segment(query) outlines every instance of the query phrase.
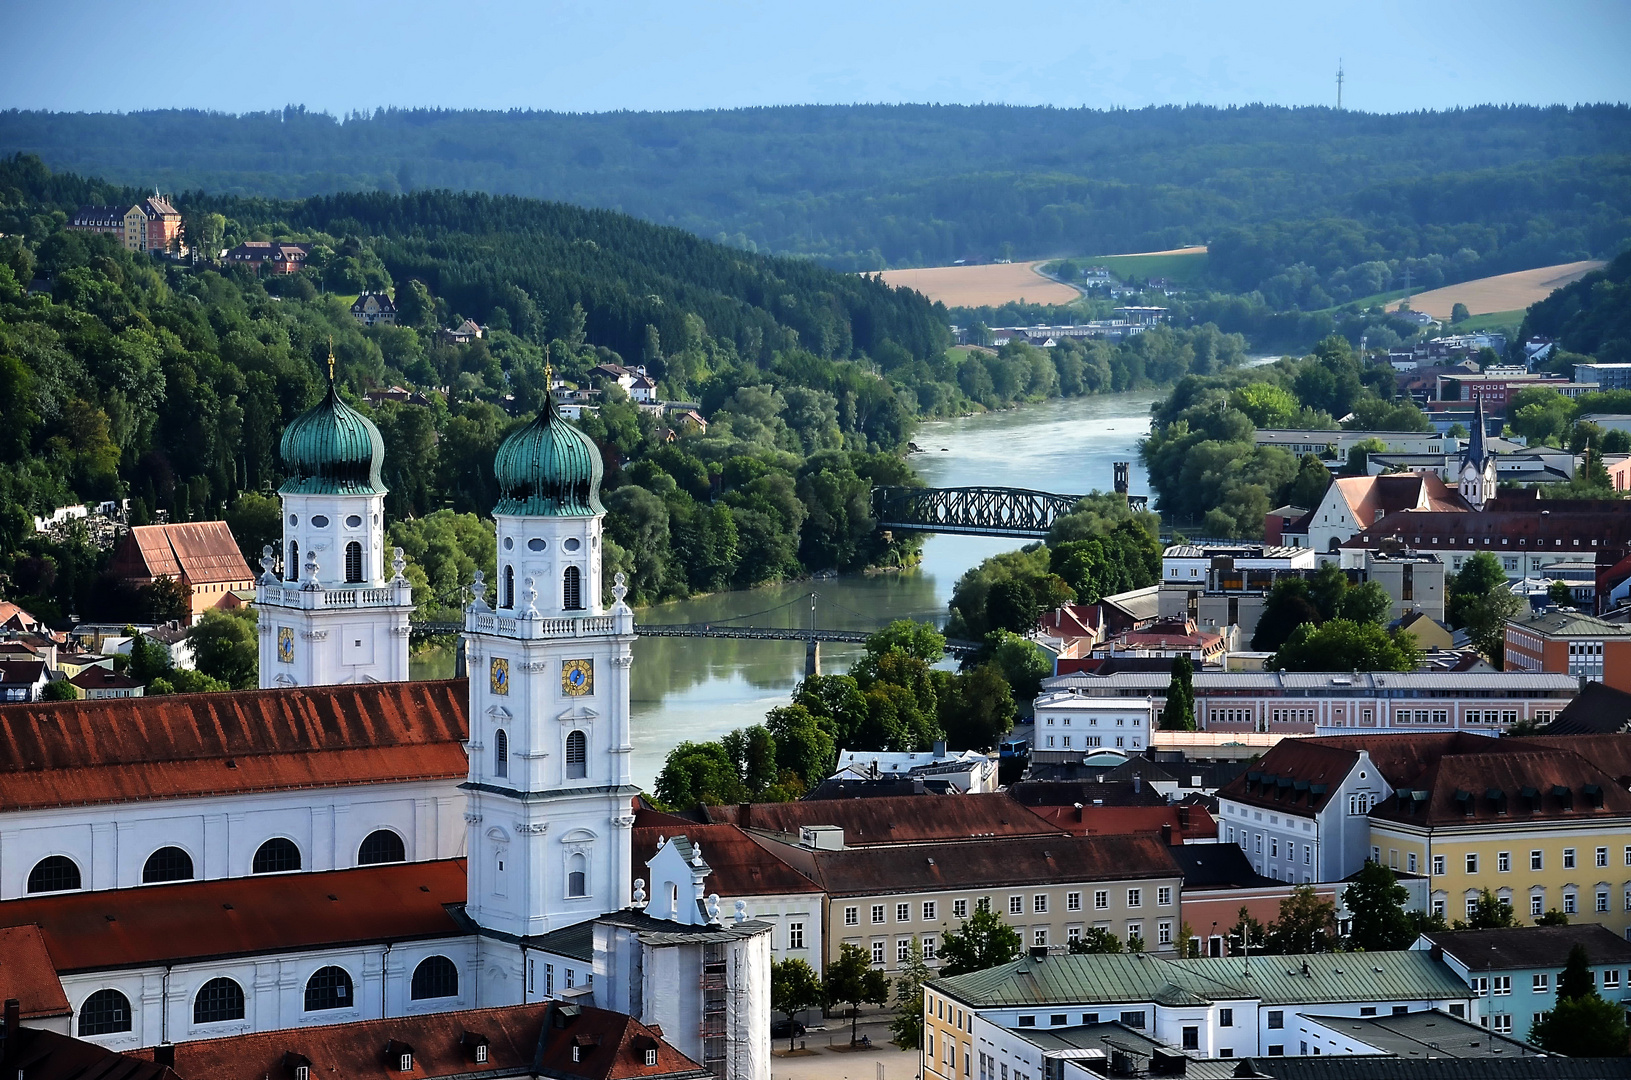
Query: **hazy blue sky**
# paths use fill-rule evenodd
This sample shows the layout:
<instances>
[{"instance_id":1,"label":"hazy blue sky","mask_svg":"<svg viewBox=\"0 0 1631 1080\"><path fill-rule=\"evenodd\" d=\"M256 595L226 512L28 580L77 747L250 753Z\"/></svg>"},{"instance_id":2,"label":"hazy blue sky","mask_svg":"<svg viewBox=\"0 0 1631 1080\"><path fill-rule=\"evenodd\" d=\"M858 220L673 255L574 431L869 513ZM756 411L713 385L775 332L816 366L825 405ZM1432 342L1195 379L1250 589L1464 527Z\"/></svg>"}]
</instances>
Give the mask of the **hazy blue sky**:
<instances>
[{"instance_id":1,"label":"hazy blue sky","mask_svg":"<svg viewBox=\"0 0 1631 1080\"><path fill-rule=\"evenodd\" d=\"M1498 102L1563 103L1631 100L1631 2L1508 0L1329 3L1197 3L1175 0L994 0L825 0L767 3L614 0L479 3L191 0L152 5L76 0L2 0L5 43L0 45L0 107L99 111L176 106L250 112L296 103L336 113L382 105L583 110L727 107L819 102L994 102L1102 107L1173 103L1332 104L1339 56L1348 74L1344 103L1359 110L1396 111Z\"/></svg>"}]
</instances>

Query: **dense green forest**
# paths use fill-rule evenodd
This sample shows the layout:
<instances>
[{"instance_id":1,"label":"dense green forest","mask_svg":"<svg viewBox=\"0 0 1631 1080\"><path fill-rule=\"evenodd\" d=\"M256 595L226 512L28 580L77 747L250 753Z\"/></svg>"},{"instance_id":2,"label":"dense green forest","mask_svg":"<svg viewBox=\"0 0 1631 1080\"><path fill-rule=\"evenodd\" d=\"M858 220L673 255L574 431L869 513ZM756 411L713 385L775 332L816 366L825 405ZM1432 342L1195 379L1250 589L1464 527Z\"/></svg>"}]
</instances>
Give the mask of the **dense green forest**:
<instances>
[{"instance_id":1,"label":"dense green forest","mask_svg":"<svg viewBox=\"0 0 1631 1080\"><path fill-rule=\"evenodd\" d=\"M322 367L332 343L342 392L372 415L384 435L393 539L408 551L424 614L456 605L473 569L492 566L491 532L479 522L496 500L491 461L501 439L533 415L546 394L546 355L558 375L581 386L599 362L644 363L667 399L696 402L707 430L639 409L615 388L581 423L605 456L609 569L628 572L636 602L913 559L915 540L881 538L870 516L870 487L917 482L903 456L918 419L1064 396L1150 386L1235 364L1244 343L1209 326L1152 331L1120 347L1101 342L1045 351L1015 344L995 353L948 349L944 311L917 294L799 260L744 253L618 214L505 197L451 194L333 196L292 202L194 196L178 200L188 229L226 243L243 238L301 239L314 245L306 270L284 277L129 253L111 238L64 230L68 211L81 202L135 198L136 192L47 170L34 158L0 159L0 590L41 614L139 618L163 598L116 595L100 574L107 552L34 533L30 516L84 501L129 497L133 523L225 517L250 555L277 534L278 441L284 425L321 395ZM349 316L349 298L362 288L393 288L401 322L363 329ZM420 390L428 404L364 404L364 390L396 384ZM449 345L436 331L466 316L488 324L485 338Z\"/></svg>"},{"instance_id":2,"label":"dense green forest","mask_svg":"<svg viewBox=\"0 0 1631 1080\"><path fill-rule=\"evenodd\" d=\"M1566 366L1576 362L1631 363L1631 250L1619 255L1610 265L1560 289L1530 307L1526 314L1521 334L1522 339L1539 336L1553 338L1562 354L1558 358L1558 370L1572 374Z\"/></svg>"},{"instance_id":3,"label":"dense green forest","mask_svg":"<svg viewBox=\"0 0 1631 1080\"><path fill-rule=\"evenodd\" d=\"M579 114L386 109L339 118L298 109L238 116L190 110L106 114L0 113L0 149L36 152L55 167L104 175L132 185L274 197L447 188L548 198L625 212L747 249L812 255L842 270L942 264L958 259L1102 254L1211 243L1210 283L1236 293L1259 292L1271 308L1321 309L1386 290L1407 273L1420 287L1618 251L1631 239L1631 110L1623 106L1497 107L1387 115L1325 109L1170 107L1125 110L903 105L791 107L697 112Z\"/></svg>"}]
</instances>

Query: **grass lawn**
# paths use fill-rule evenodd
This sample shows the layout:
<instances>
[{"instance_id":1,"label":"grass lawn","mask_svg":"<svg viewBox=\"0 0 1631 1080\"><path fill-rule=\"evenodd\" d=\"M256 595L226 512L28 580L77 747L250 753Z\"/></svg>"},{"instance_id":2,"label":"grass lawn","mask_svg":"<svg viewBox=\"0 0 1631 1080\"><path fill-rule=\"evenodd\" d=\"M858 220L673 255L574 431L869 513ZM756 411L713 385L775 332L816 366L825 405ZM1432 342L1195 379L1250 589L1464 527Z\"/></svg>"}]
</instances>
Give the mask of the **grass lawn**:
<instances>
[{"instance_id":1,"label":"grass lawn","mask_svg":"<svg viewBox=\"0 0 1631 1080\"><path fill-rule=\"evenodd\" d=\"M1503 329L1515 332L1522 324L1526 309L1515 310L1476 315L1448 327L1447 333L1470 333L1476 331Z\"/></svg>"},{"instance_id":2,"label":"grass lawn","mask_svg":"<svg viewBox=\"0 0 1631 1080\"><path fill-rule=\"evenodd\" d=\"M1145 279L1152 277L1165 277L1173 281L1187 283L1198 280L1206 271L1208 254L1204 251L1180 254L1122 255L1087 257L1074 260L1085 267L1103 265L1120 278L1134 277Z\"/></svg>"}]
</instances>

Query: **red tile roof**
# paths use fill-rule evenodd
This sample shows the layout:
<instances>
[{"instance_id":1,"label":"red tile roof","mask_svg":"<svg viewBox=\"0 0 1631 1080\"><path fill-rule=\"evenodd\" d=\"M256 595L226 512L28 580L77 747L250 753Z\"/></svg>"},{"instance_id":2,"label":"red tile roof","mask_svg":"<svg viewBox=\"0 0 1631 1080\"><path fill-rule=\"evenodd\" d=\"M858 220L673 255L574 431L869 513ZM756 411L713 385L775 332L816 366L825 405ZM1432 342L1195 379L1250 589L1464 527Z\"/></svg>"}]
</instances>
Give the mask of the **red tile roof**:
<instances>
[{"instance_id":1,"label":"red tile roof","mask_svg":"<svg viewBox=\"0 0 1631 1080\"><path fill-rule=\"evenodd\" d=\"M21 1026L14 1057L8 1057L7 1064L15 1067L15 1075L30 1080L178 1080L176 1073L151 1061L142 1061L95 1044L52 1031Z\"/></svg>"},{"instance_id":2,"label":"red tile roof","mask_svg":"<svg viewBox=\"0 0 1631 1080\"><path fill-rule=\"evenodd\" d=\"M153 579L163 576L187 580L190 584L253 581L254 575L244 559L230 530L223 521L208 521L161 525L139 526L132 528L113 558L109 571L117 577L131 579Z\"/></svg>"},{"instance_id":3,"label":"red tile roof","mask_svg":"<svg viewBox=\"0 0 1631 1080\"><path fill-rule=\"evenodd\" d=\"M467 737L465 680L445 680L21 704L0 706L0 811L149 799L464 777L468 770L462 743ZM28 666L15 662L0 669Z\"/></svg>"},{"instance_id":4,"label":"red tile roof","mask_svg":"<svg viewBox=\"0 0 1631 1080\"><path fill-rule=\"evenodd\" d=\"M39 621L28 612L17 605L8 601L0 601L0 627L18 630L29 630L39 625Z\"/></svg>"},{"instance_id":5,"label":"red tile roof","mask_svg":"<svg viewBox=\"0 0 1631 1080\"><path fill-rule=\"evenodd\" d=\"M908 850L878 847L841 850L813 850L767 838L754 837L767 851L788 862L835 896L883 895L910 891L963 888L995 888L1090 881L1178 877L1180 873L1165 844L1150 835L1087 837L1062 835L957 841Z\"/></svg>"},{"instance_id":6,"label":"red tile roof","mask_svg":"<svg viewBox=\"0 0 1631 1080\"><path fill-rule=\"evenodd\" d=\"M332 945L456 937L466 933L444 907L466 900L466 871L463 859L430 862L391 864L336 871L188 882L162 886L30 897L0 902L0 928L37 924L58 973L100 970L327 947Z\"/></svg>"},{"instance_id":7,"label":"red tile roof","mask_svg":"<svg viewBox=\"0 0 1631 1080\"><path fill-rule=\"evenodd\" d=\"M683 835L701 849L704 860L712 870L708 880L709 891L730 897L821 892L820 887L786 863L774 858L766 858L766 850L736 826L724 824L708 825L680 822L678 826L671 824L634 828L633 833L633 875L639 878L648 878L647 864L656 852L658 839Z\"/></svg>"},{"instance_id":8,"label":"red tile roof","mask_svg":"<svg viewBox=\"0 0 1631 1080\"><path fill-rule=\"evenodd\" d=\"M1019 837L1053 833L1060 831L1025 811L1002 793L954 795L917 795L702 807L709 822L734 824L742 828L796 836L803 825L828 825L843 828L846 847L898 845L982 837Z\"/></svg>"},{"instance_id":9,"label":"red tile roof","mask_svg":"<svg viewBox=\"0 0 1631 1080\"><path fill-rule=\"evenodd\" d=\"M0 927L0 1000L19 999L22 1019L66 1016L72 1013L40 927L31 925Z\"/></svg>"},{"instance_id":10,"label":"red tile roof","mask_svg":"<svg viewBox=\"0 0 1631 1080\"><path fill-rule=\"evenodd\" d=\"M1373 476L1336 478L1333 482L1347 503L1355 521L1363 528L1376 520L1378 509L1385 515L1408 510L1466 512L1471 509L1455 489L1449 487L1434 473L1401 473Z\"/></svg>"},{"instance_id":11,"label":"red tile roof","mask_svg":"<svg viewBox=\"0 0 1631 1080\"><path fill-rule=\"evenodd\" d=\"M1162 826L1169 826L1175 839L1196 839L1215 840L1217 836L1216 822L1202 807L1154 806L1102 806L1046 805L1026 808L1050 824L1082 836L1133 835L1137 834L1162 835Z\"/></svg>"},{"instance_id":12,"label":"red tile roof","mask_svg":"<svg viewBox=\"0 0 1631 1080\"><path fill-rule=\"evenodd\" d=\"M577 1080L627 1080L705 1075L697 1065L663 1040L658 1031L618 1012L545 1003L427 1014L257 1033L179 1043L175 1047L176 1073L187 1080L239 1080L290 1076L285 1054L306 1059L313 1076L366 1077L378 1074L421 1080L431 1077L539 1075ZM412 1070L400 1073L397 1061L384 1062L384 1048L393 1043L398 1053L412 1052ZM485 1039L487 1061L475 1062L475 1043ZM645 1066L646 1048L658 1050L657 1065ZM153 1061L153 1049L131 1053L130 1057ZM571 1045L580 1043L580 1062L571 1061Z\"/></svg>"},{"instance_id":13,"label":"red tile roof","mask_svg":"<svg viewBox=\"0 0 1631 1080\"><path fill-rule=\"evenodd\" d=\"M1385 537L1396 536L1418 549L1472 552L1475 540L1478 548L1507 555L1541 551L1559 553L1622 548L1631 541L1631 504L1621 504L1619 509L1577 511L1541 506L1533 509L1472 511L1461 513L1406 511L1389 515L1371 525L1362 525L1361 531L1340 545L1347 549L1375 548Z\"/></svg>"},{"instance_id":14,"label":"red tile roof","mask_svg":"<svg viewBox=\"0 0 1631 1080\"><path fill-rule=\"evenodd\" d=\"M72 685L84 690L131 689L145 685L140 680L108 668L92 665L82 671L68 680Z\"/></svg>"},{"instance_id":15,"label":"red tile roof","mask_svg":"<svg viewBox=\"0 0 1631 1080\"><path fill-rule=\"evenodd\" d=\"M1566 822L1582 823L1631 817L1631 795L1609 775L1573 753L1546 750L1510 750L1499 752L1447 755L1372 811L1372 817L1437 826L1495 822L1517 824Z\"/></svg>"}]
</instances>

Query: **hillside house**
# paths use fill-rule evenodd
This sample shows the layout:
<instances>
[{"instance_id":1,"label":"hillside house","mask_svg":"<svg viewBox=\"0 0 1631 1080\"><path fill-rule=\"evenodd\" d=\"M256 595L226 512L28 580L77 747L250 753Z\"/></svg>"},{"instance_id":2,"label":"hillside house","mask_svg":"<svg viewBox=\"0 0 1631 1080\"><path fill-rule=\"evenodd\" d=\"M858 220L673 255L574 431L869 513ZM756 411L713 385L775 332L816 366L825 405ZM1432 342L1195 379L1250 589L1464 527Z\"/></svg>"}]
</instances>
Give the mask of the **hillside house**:
<instances>
[{"instance_id":1,"label":"hillside house","mask_svg":"<svg viewBox=\"0 0 1631 1080\"><path fill-rule=\"evenodd\" d=\"M305 262L310 255L311 244L276 241L249 241L238 245L222 253L221 259L223 264L228 266L239 265L258 272L263 265L268 266L272 272L280 274L292 274L303 268Z\"/></svg>"},{"instance_id":2,"label":"hillside house","mask_svg":"<svg viewBox=\"0 0 1631 1080\"><path fill-rule=\"evenodd\" d=\"M135 527L128 533L115 553L109 569L115 578L134 587L147 585L164 576L179 581L189 596L189 622L211 608L236 606L235 590L253 589L256 579L245 561L230 530L224 522L212 521Z\"/></svg>"},{"instance_id":3,"label":"hillside house","mask_svg":"<svg viewBox=\"0 0 1631 1080\"><path fill-rule=\"evenodd\" d=\"M397 308L386 292L362 292L352 304L350 310L352 317L362 326L372 326L378 324L395 325L397 320Z\"/></svg>"},{"instance_id":4,"label":"hillside house","mask_svg":"<svg viewBox=\"0 0 1631 1080\"><path fill-rule=\"evenodd\" d=\"M179 252L181 248L182 216L165 197L156 192L151 196L131 205L89 205L80 207L70 219L66 226L69 231L96 233L114 236L127 250L139 252Z\"/></svg>"}]
</instances>

